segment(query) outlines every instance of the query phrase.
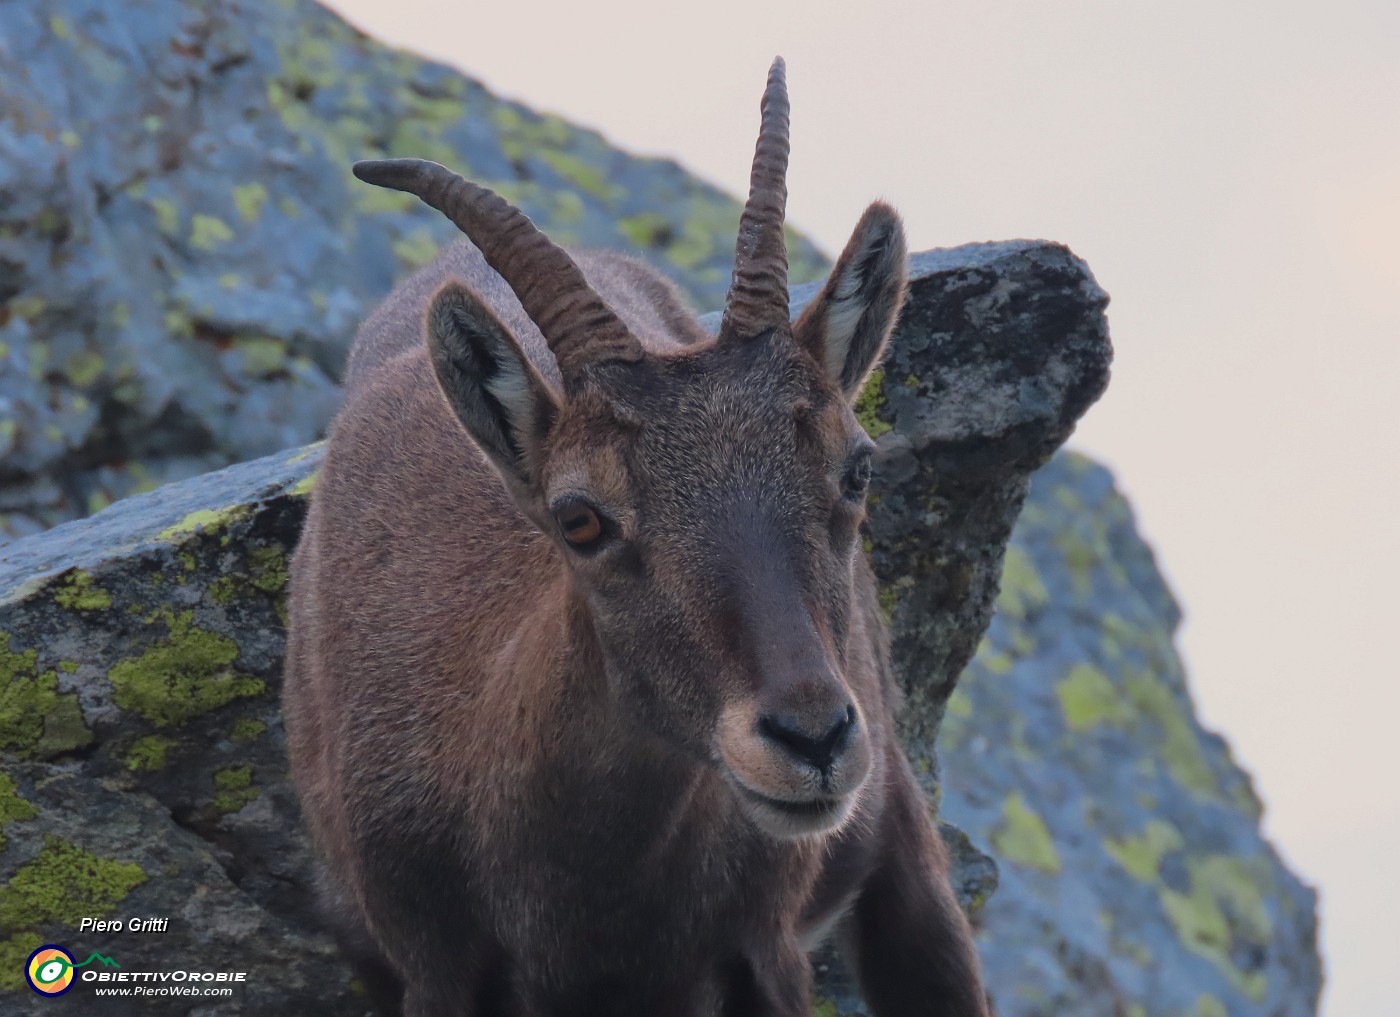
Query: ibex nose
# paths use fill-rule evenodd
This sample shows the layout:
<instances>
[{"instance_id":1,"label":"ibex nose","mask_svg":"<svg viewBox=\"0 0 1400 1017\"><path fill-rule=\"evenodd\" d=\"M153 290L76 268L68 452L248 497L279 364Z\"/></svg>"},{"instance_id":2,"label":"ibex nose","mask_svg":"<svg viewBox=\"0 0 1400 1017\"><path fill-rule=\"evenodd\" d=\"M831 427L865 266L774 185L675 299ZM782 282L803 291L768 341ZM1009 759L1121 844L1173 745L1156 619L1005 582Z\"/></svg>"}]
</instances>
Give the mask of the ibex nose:
<instances>
[{"instance_id":1,"label":"ibex nose","mask_svg":"<svg viewBox=\"0 0 1400 1017\"><path fill-rule=\"evenodd\" d=\"M826 771L845 749L856 720L854 705L847 704L821 722L812 723L809 718L800 718L790 713L776 713L763 715L758 722L758 731L766 738L818 770Z\"/></svg>"}]
</instances>

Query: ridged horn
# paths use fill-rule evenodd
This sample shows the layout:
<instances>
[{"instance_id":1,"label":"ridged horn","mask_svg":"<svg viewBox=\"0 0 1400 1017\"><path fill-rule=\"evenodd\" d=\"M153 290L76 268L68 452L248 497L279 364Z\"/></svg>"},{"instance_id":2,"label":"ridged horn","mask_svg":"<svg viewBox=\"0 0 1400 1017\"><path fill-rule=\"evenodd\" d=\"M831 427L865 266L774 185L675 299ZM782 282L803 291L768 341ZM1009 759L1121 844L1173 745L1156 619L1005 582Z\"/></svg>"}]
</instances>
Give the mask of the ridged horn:
<instances>
[{"instance_id":1,"label":"ridged horn","mask_svg":"<svg viewBox=\"0 0 1400 1017\"><path fill-rule=\"evenodd\" d=\"M451 220L480 249L487 263L510 285L530 319L537 325L556 359L566 386L572 385L588 362L641 359L643 347L590 285L573 259L538 230L526 215L491 190L471 182L438 163L418 159L364 160L353 164L354 175L364 182L413 194Z\"/></svg>"},{"instance_id":2,"label":"ridged horn","mask_svg":"<svg viewBox=\"0 0 1400 1017\"><path fill-rule=\"evenodd\" d=\"M789 106L783 58L776 57L771 67L761 105L761 126L751 173L750 192L742 215L736 247L735 265L721 327L721 336L750 338L789 320L788 266L784 232L785 209L787 196L786 177L789 154Z\"/></svg>"}]
</instances>

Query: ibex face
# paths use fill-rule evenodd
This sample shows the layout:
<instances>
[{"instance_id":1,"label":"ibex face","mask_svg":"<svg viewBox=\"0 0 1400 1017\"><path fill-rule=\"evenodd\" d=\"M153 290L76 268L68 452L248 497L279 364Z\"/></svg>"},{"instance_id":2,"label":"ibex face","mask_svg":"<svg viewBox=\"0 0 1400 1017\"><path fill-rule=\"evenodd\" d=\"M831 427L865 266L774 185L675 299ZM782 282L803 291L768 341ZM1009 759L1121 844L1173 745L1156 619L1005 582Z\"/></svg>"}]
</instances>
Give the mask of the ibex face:
<instances>
[{"instance_id":1,"label":"ibex face","mask_svg":"<svg viewBox=\"0 0 1400 1017\"><path fill-rule=\"evenodd\" d=\"M869 769L870 755L862 708L845 679L847 633L852 621L853 575L872 447L843 398L785 327L745 343L722 342L683 353L597 368L589 384L560 414L530 511L545 520L584 600L618 693L633 716L687 751L714 760L761 826L776 834L818 831L844 819Z\"/></svg>"},{"instance_id":2,"label":"ibex face","mask_svg":"<svg viewBox=\"0 0 1400 1017\"><path fill-rule=\"evenodd\" d=\"M872 447L850 407L881 352L902 298L905 249L895 212L877 203L866 212L822 293L798 321L790 325L783 226L787 148L787 100L781 60L770 74L749 200L741 221L735 272L719 338L677 350L635 336L587 284L577 266L501 199L430 163L361 163L355 170L363 179L415 192L457 222L511 287L555 353L563 391L546 381L502 322L468 286L451 282L438 294L428 313L429 346L442 391L466 430L495 465L520 510L553 540L574 592L572 625L597 647L623 722L719 769L757 826L776 837L791 837L827 831L848 817L871 767L866 711L849 676L874 673L874 662L847 654L851 627L867 623L856 605L859 539Z\"/></svg>"}]
</instances>

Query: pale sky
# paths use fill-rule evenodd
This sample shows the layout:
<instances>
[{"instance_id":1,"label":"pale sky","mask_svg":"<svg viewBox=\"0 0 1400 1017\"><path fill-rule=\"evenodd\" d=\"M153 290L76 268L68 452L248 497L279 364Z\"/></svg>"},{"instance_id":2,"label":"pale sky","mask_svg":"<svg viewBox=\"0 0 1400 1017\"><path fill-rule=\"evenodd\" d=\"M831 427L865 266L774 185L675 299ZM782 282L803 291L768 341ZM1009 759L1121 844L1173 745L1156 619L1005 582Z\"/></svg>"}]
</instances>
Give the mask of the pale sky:
<instances>
[{"instance_id":1,"label":"pale sky","mask_svg":"<svg viewBox=\"0 0 1400 1017\"><path fill-rule=\"evenodd\" d=\"M460 67L500 93L600 130L616 145L641 154L670 156L734 194L744 193L764 73L774 53L787 58L794 113L789 217L834 255L868 201L883 196L902 209L914 249L1023 236L1063 241L1087 261L1113 299L1109 314L1117 354L1112 384L1072 442L1113 467L1188 616L1180 640L1203 721L1227 736L1267 802L1266 829L1294 868L1322 890L1327 1017L1391 1017L1400 1012L1400 838L1400 691L1390 626L1400 605L1400 424L1400 85L1400 4L1396 0L1104 2L858 3L715 0L685 7L632 0L469 4L424 0L336 0L333 5L374 35Z\"/></svg>"}]
</instances>

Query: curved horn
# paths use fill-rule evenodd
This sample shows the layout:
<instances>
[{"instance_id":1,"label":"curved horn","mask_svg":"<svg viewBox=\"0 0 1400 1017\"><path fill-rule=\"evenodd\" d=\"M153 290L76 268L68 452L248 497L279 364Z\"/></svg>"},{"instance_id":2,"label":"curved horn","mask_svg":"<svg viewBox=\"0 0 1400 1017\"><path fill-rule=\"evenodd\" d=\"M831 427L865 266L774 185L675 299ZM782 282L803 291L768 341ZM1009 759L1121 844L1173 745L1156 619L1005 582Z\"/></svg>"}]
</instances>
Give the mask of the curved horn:
<instances>
[{"instance_id":1,"label":"curved horn","mask_svg":"<svg viewBox=\"0 0 1400 1017\"><path fill-rule=\"evenodd\" d=\"M368 183L411 193L444 214L481 249L487 263L511 286L527 315L537 325L555 357L567 387L576 380L586 363L607 360L638 360L644 350L625 325L592 288L573 259L538 230L528 217L494 192L469 181L438 163L416 159L359 161L352 166L355 176Z\"/></svg>"},{"instance_id":2,"label":"curved horn","mask_svg":"<svg viewBox=\"0 0 1400 1017\"><path fill-rule=\"evenodd\" d=\"M741 218L736 250L736 260L721 327L721 335L749 338L789 320L788 268L784 224L787 190L785 181L789 152L789 107L783 58L777 57L772 64L761 106L761 126L751 173L750 193Z\"/></svg>"}]
</instances>

